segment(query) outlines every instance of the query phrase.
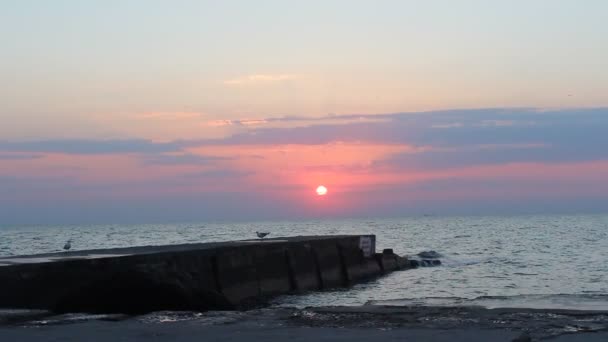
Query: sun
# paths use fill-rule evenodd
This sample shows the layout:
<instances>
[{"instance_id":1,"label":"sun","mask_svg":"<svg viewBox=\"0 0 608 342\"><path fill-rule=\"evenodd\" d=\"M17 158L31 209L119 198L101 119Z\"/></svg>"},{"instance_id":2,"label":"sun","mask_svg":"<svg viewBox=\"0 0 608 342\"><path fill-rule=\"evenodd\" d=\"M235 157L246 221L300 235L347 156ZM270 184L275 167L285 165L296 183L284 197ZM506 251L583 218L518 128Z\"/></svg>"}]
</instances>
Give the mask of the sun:
<instances>
[{"instance_id":1,"label":"sun","mask_svg":"<svg viewBox=\"0 0 608 342\"><path fill-rule=\"evenodd\" d=\"M326 187L322 185L319 185L316 189L316 191L317 195L322 196L326 195L328 191Z\"/></svg>"}]
</instances>

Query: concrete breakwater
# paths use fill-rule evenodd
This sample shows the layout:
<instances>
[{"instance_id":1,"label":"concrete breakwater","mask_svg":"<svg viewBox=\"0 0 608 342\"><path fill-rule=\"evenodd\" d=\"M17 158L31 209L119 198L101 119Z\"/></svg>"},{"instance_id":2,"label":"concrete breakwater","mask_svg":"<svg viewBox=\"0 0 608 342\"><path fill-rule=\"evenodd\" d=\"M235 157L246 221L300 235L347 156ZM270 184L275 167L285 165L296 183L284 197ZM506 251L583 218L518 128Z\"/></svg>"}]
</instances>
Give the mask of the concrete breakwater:
<instances>
[{"instance_id":1,"label":"concrete breakwater","mask_svg":"<svg viewBox=\"0 0 608 342\"><path fill-rule=\"evenodd\" d=\"M274 239L164 246L137 247L0 258L0 307L12 308L44 309L59 312L95 312L142 313L160 310L214 310L246 308L257 305L274 296L282 294L345 287L397 270L415 266L406 258L400 257L390 251L375 253L375 235L351 235L278 238Z\"/></svg>"}]
</instances>

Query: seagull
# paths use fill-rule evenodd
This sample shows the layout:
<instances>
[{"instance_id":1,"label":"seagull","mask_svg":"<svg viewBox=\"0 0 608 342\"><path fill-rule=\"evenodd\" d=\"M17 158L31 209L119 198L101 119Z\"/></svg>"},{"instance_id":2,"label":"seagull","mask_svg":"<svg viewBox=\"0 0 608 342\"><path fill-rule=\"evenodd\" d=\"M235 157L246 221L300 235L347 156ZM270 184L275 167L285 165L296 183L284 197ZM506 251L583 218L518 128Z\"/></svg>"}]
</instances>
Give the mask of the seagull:
<instances>
[{"instance_id":1,"label":"seagull","mask_svg":"<svg viewBox=\"0 0 608 342\"><path fill-rule=\"evenodd\" d=\"M71 248L71 245L72 239L69 239L65 244L63 247L64 250L67 251Z\"/></svg>"},{"instance_id":2,"label":"seagull","mask_svg":"<svg viewBox=\"0 0 608 342\"><path fill-rule=\"evenodd\" d=\"M256 236L257 234L258 238L262 239L266 237L266 236L270 234L269 232L260 232L256 231Z\"/></svg>"}]
</instances>

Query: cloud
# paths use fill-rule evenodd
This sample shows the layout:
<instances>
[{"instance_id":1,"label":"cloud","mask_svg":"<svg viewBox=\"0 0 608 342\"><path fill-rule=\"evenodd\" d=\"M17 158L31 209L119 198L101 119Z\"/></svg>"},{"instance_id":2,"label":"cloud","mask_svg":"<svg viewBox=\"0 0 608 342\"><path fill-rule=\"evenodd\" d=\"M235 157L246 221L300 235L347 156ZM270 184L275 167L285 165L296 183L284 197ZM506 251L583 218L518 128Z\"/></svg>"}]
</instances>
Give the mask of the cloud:
<instances>
[{"instance_id":1,"label":"cloud","mask_svg":"<svg viewBox=\"0 0 608 342\"><path fill-rule=\"evenodd\" d=\"M303 126L323 124L329 124L333 125L337 124L362 123L386 121L390 119L390 115L383 114L363 115L339 115L329 114L324 116L311 117L307 116L293 116L273 117L258 119L244 119L216 120L208 121L206 125L213 127L236 126L254 126L272 124L279 124L281 128L286 128L290 127L289 125Z\"/></svg>"},{"instance_id":2,"label":"cloud","mask_svg":"<svg viewBox=\"0 0 608 342\"><path fill-rule=\"evenodd\" d=\"M80 193L94 193L104 190L105 186L100 184L84 183L72 177L56 176L40 176L36 177L15 175L11 176L0 175L0 193L7 194L11 194L11 196L0 196L0 203L4 201L9 202L22 199L29 200L34 199L38 201L57 200L65 196Z\"/></svg>"},{"instance_id":3,"label":"cloud","mask_svg":"<svg viewBox=\"0 0 608 342\"><path fill-rule=\"evenodd\" d=\"M375 162L374 166L383 169L402 170L440 170L475 166L479 165L500 164L519 162L563 161L567 159L570 161L585 160L586 158L578 158L574 156L563 155L561 151L553 149L550 145L540 144L499 144L497 145L478 145L429 149L421 153L415 154L403 153L395 154L386 159Z\"/></svg>"},{"instance_id":4,"label":"cloud","mask_svg":"<svg viewBox=\"0 0 608 342\"><path fill-rule=\"evenodd\" d=\"M146 120L155 120L172 121L177 120L196 119L200 119L203 115L198 112L149 112L145 113L141 113L134 116L135 119Z\"/></svg>"},{"instance_id":5,"label":"cloud","mask_svg":"<svg viewBox=\"0 0 608 342\"><path fill-rule=\"evenodd\" d=\"M7 141L0 141L0 151L9 152L57 153L66 154L111 154L134 153L157 153L176 152L181 151L182 147L179 142L154 142L147 140L138 139L122 140L97 140L72 139L68 140L48 140L26 141L13 142Z\"/></svg>"},{"instance_id":6,"label":"cloud","mask_svg":"<svg viewBox=\"0 0 608 342\"><path fill-rule=\"evenodd\" d=\"M0 187L4 192L19 194L21 202L14 204L6 198L4 210L13 217L28 218L32 207L42 211L48 205L56 205L58 196L72 202L48 211L52 216L61 211L64 218L87 209L85 202L103 218L102 204L130 215L139 205L145 211L165 205L177 218L246 218L258 211L275 218L278 211L289 217L317 215L322 210L306 197L317 184L328 184L333 191L328 212L377 215L403 213L412 208L433 208L442 213L458 207L480 213L493 207L506 210L527 207L544 210L548 203L570 204L577 209L599 208L606 198L605 175L608 168L608 108L551 110L519 108L490 108L486 109L364 115L330 115L310 118L299 116L227 121L232 126L247 126L246 131L221 138L157 142L139 139L117 140L53 140L0 142L0 157L8 160L40 156L45 158L24 163L1 162ZM29 176L33 179L14 179L14 175ZM182 165L186 167L162 167L166 165ZM83 170L65 171L79 166ZM283 123L289 127L272 127Z\"/></svg>"},{"instance_id":7,"label":"cloud","mask_svg":"<svg viewBox=\"0 0 608 342\"><path fill-rule=\"evenodd\" d=\"M241 120L215 120L207 122L207 125L213 127L236 126L251 126L264 124L269 122L268 120L264 119L243 119Z\"/></svg>"},{"instance_id":8,"label":"cloud","mask_svg":"<svg viewBox=\"0 0 608 342\"><path fill-rule=\"evenodd\" d=\"M166 164L190 163L201 164L208 163L210 158L185 154L184 149L201 146L224 146L321 145L339 141L346 143L392 144L430 148L415 154L396 155L386 161L396 165L428 167L456 167L471 164L504 163L520 161L544 161L549 162L564 161L603 160L608 158L608 152L604 149L608 144L608 108L541 111L534 109L497 109L463 110L369 115L332 115L309 118L299 116L258 119L217 121L216 125L241 125L250 127L247 132L237 133L224 138L159 142L139 139L123 140L53 140L10 142L0 142L0 150L7 160L9 153L33 154L39 153L88 154L119 154L132 153L147 154L147 163ZM293 127L265 127L262 123L285 122L304 122L304 119L316 124Z\"/></svg>"},{"instance_id":9,"label":"cloud","mask_svg":"<svg viewBox=\"0 0 608 342\"><path fill-rule=\"evenodd\" d=\"M490 108L490 109L437 111L433 112L363 115L328 116L308 119L317 124L294 127L255 127L251 130L220 139L202 140L197 144L206 145L284 145L288 144L321 145L338 141L377 144L395 144L431 147L423 153L396 155L385 162L404 167L459 167L469 165L535 161L550 162L596 160L608 160L608 152L605 148L608 144L608 108L552 110ZM265 122L306 120L302 117L265 118ZM373 121L360 121L356 120L340 123L331 120L350 120L360 118Z\"/></svg>"},{"instance_id":10,"label":"cloud","mask_svg":"<svg viewBox=\"0 0 608 342\"><path fill-rule=\"evenodd\" d=\"M184 177L198 179L198 178L207 179L216 179L241 178L256 174L252 171L246 171L231 169L213 169L194 173L185 174Z\"/></svg>"},{"instance_id":11,"label":"cloud","mask_svg":"<svg viewBox=\"0 0 608 342\"><path fill-rule=\"evenodd\" d=\"M208 122L207 125L213 127L218 127L231 126L235 124L233 120L214 120Z\"/></svg>"},{"instance_id":12,"label":"cloud","mask_svg":"<svg viewBox=\"0 0 608 342\"><path fill-rule=\"evenodd\" d=\"M515 125L515 121L509 120L484 120L479 124L482 126L511 126Z\"/></svg>"},{"instance_id":13,"label":"cloud","mask_svg":"<svg viewBox=\"0 0 608 342\"><path fill-rule=\"evenodd\" d=\"M457 122L455 123L451 123L437 124L431 125L431 128L445 129L450 128L459 128L465 126L461 123Z\"/></svg>"},{"instance_id":14,"label":"cloud","mask_svg":"<svg viewBox=\"0 0 608 342\"><path fill-rule=\"evenodd\" d=\"M259 84L264 84L282 82L297 79L296 75L292 74L253 74L239 78L227 80L223 82L225 85L232 86L252 85Z\"/></svg>"},{"instance_id":15,"label":"cloud","mask_svg":"<svg viewBox=\"0 0 608 342\"><path fill-rule=\"evenodd\" d=\"M148 155L143 157L144 163L150 165L208 165L215 162L229 159L231 159L227 157L211 156L206 156L186 153L184 154L166 154Z\"/></svg>"},{"instance_id":16,"label":"cloud","mask_svg":"<svg viewBox=\"0 0 608 342\"><path fill-rule=\"evenodd\" d=\"M38 159L43 157L43 155L39 154L33 154L13 153L0 153L0 160L27 160Z\"/></svg>"},{"instance_id":17,"label":"cloud","mask_svg":"<svg viewBox=\"0 0 608 342\"><path fill-rule=\"evenodd\" d=\"M263 123L267 123L267 121L263 119L247 119L243 120L240 120L240 124L243 125L247 126L265 124Z\"/></svg>"}]
</instances>

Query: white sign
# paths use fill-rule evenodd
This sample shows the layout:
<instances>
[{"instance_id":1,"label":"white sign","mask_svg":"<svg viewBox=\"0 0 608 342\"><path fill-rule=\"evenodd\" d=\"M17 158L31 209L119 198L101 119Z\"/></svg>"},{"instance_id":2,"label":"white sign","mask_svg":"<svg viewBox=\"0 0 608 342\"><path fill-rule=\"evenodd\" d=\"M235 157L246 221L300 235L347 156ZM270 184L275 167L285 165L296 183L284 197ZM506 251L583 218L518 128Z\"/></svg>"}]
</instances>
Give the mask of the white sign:
<instances>
[{"instance_id":1,"label":"white sign","mask_svg":"<svg viewBox=\"0 0 608 342\"><path fill-rule=\"evenodd\" d=\"M362 250L365 257L370 257L375 253L375 249L374 242L371 236L361 236L360 239L360 249Z\"/></svg>"}]
</instances>

